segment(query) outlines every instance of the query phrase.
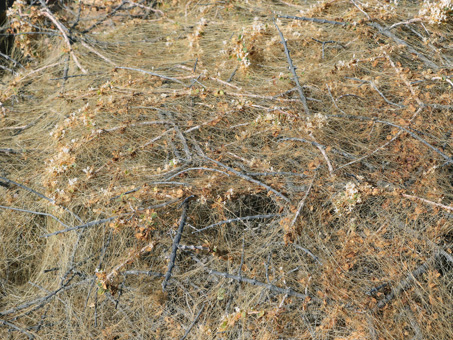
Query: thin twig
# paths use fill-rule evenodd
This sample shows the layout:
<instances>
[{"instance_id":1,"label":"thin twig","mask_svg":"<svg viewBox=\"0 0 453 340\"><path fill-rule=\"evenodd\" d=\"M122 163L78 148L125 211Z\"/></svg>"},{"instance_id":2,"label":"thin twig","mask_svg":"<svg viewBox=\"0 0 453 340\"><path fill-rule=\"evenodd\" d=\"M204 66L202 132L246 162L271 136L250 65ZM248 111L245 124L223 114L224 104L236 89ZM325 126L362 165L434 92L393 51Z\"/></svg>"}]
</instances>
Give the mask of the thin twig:
<instances>
[{"instance_id":1,"label":"thin twig","mask_svg":"<svg viewBox=\"0 0 453 340\"><path fill-rule=\"evenodd\" d=\"M1 320L0 318L0 323L8 327L20 332L25 335L30 339L35 339L35 336L32 334L23 329L16 325L12 323L5 320Z\"/></svg>"},{"instance_id":2,"label":"thin twig","mask_svg":"<svg viewBox=\"0 0 453 340\"><path fill-rule=\"evenodd\" d=\"M164 179L167 181L183 173L190 171L196 170L211 171L220 173L226 175L227 177L231 176L229 174L223 171L217 169L202 167L194 167L192 168L188 168L178 172L177 173L166 178Z\"/></svg>"},{"instance_id":3,"label":"thin twig","mask_svg":"<svg viewBox=\"0 0 453 340\"><path fill-rule=\"evenodd\" d=\"M418 200L433 206L441 208L446 210L453 211L453 207L444 205L439 203L433 202L420 197L415 196L406 194L402 194L402 196L413 200Z\"/></svg>"},{"instance_id":4,"label":"thin twig","mask_svg":"<svg viewBox=\"0 0 453 340\"><path fill-rule=\"evenodd\" d=\"M94 48L90 46L86 43L82 41L81 44L90 51L98 56L105 61L113 66L117 67L117 65L108 58L103 55L99 52L94 49Z\"/></svg>"},{"instance_id":5,"label":"thin twig","mask_svg":"<svg viewBox=\"0 0 453 340\"><path fill-rule=\"evenodd\" d=\"M317 300L316 298L303 294L297 292L290 288L285 289L271 284L264 283L255 279L251 279L244 276L234 275L230 274L226 272L221 272L206 268L206 269L210 275L220 276L229 279L235 280L239 282L243 282L261 287L265 288L273 292L280 294L292 296L299 298L304 300L308 298L312 298L313 300Z\"/></svg>"},{"instance_id":6,"label":"thin twig","mask_svg":"<svg viewBox=\"0 0 453 340\"><path fill-rule=\"evenodd\" d=\"M299 82L299 78L298 77L289 52L286 41L283 35L283 34L274 20L274 24L277 29L281 39L285 52L289 66L290 71L292 72L300 97L301 100L304 107L305 113L308 115L312 114L311 113L308 107L306 98L303 92L303 90Z\"/></svg>"},{"instance_id":7,"label":"thin twig","mask_svg":"<svg viewBox=\"0 0 453 340\"><path fill-rule=\"evenodd\" d=\"M22 151L18 151L10 148L0 148L0 153L13 154L18 154L22 153Z\"/></svg>"},{"instance_id":8,"label":"thin twig","mask_svg":"<svg viewBox=\"0 0 453 340\"><path fill-rule=\"evenodd\" d=\"M23 209L0 205L0 208L3 209L11 210L16 211L29 213L37 215L46 216L53 218L55 220L63 226L67 228L69 228L69 226L64 223L55 216L51 214L42 212L34 211Z\"/></svg>"},{"instance_id":9,"label":"thin twig","mask_svg":"<svg viewBox=\"0 0 453 340\"><path fill-rule=\"evenodd\" d=\"M0 312L0 316L3 316L15 313L19 311L27 308L34 305L38 304L40 305L44 303L53 297L61 292L65 291L80 285L90 281L93 279L89 278L82 281L74 283L75 284L67 285L63 286L43 297L38 298L31 301L26 302L20 305L7 310L1 311Z\"/></svg>"},{"instance_id":10,"label":"thin twig","mask_svg":"<svg viewBox=\"0 0 453 340\"><path fill-rule=\"evenodd\" d=\"M23 68L25 67L18 62L9 56L5 54L0 52L0 56L9 61L13 63L15 67L16 66L21 66L19 67Z\"/></svg>"},{"instance_id":11,"label":"thin twig","mask_svg":"<svg viewBox=\"0 0 453 340\"><path fill-rule=\"evenodd\" d=\"M323 145L318 143L319 142L307 140L302 138L290 137L279 138L278 142L285 141L297 141L306 143L311 144L316 147L319 147L324 149L327 147Z\"/></svg>"},{"instance_id":12,"label":"thin twig","mask_svg":"<svg viewBox=\"0 0 453 340\"><path fill-rule=\"evenodd\" d=\"M231 82L238 69L238 67L236 67L230 76L227 80L228 83Z\"/></svg>"},{"instance_id":13,"label":"thin twig","mask_svg":"<svg viewBox=\"0 0 453 340\"><path fill-rule=\"evenodd\" d=\"M400 25L406 25L417 22L421 22L422 20L419 18L412 18L412 19L405 21L396 23L390 26L385 28L385 30L390 30Z\"/></svg>"},{"instance_id":14,"label":"thin twig","mask_svg":"<svg viewBox=\"0 0 453 340\"><path fill-rule=\"evenodd\" d=\"M297 212L296 212L292 221L290 225L290 228L292 228L296 222L302 210L306 200L312 187L316 177L314 176L307 190L306 191L304 196L300 202L298 206Z\"/></svg>"},{"instance_id":15,"label":"thin twig","mask_svg":"<svg viewBox=\"0 0 453 340\"><path fill-rule=\"evenodd\" d=\"M72 48L72 44L67 35L66 32L67 29L51 14L49 10L46 9L41 11L41 14L45 16L51 20L60 31L65 41L68 48L70 54L74 62L81 71L85 74L88 72L82 67L77 58Z\"/></svg>"},{"instance_id":16,"label":"thin twig","mask_svg":"<svg viewBox=\"0 0 453 340\"><path fill-rule=\"evenodd\" d=\"M418 104L421 106L425 106L425 105L420 99L412 85L407 78L395 64L388 54L385 51L384 54L386 58L389 62L392 67L396 72L409 89L409 90Z\"/></svg>"},{"instance_id":17,"label":"thin twig","mask_svg":"<svg viewBox=\"0 0 453 340\"><path fill-rule=\"evenodd\" d=\"M206 251L210 251L210 248L208 247L203 246L187 245L178 245L178 248L185 251L190 250L197 250Z\"/></svg>"},{"instance_id":18,"label":"thin twig","mask_svg":"<svg viewBox=\"0 0 453 340\"><path fill-rule=\"evenodd\" d=\"M46 238L63 233L76 230L87 228L105 223L109 222L124 216L129 215L132 213L127 213L120 215L111 217L103 219L91 221L87 223L73 227L68 228L63 230L56 231L52 233L46 234L39 237L43 238Z\"/></svg>"},{"instance_id":19,"label":"thin twig","mask_svg":"<svg viewBox=\"0 0 453 340\"><path fill-rule=\"evenodd\" d=\"M189 334L193 327L197 322L200 316L204 309L205 305L203 305L200 309L196 316L194 320L188 328L183 336L180 340L182 340L186 339L187 335Z\"/></svg>"},{"instance_id":20,"label":"thin twig","mask_svg":"<svg viewBox=\"0 0 453 340\"><path fill-rule=\"evenodd\" d=\"M127 4L127 3L128 2L123 0L119 5L101 19L92 25L92 26L85 30L80 33L85 34L89 32L95 28L106 20L110 17L114 15L115 15L115 13L121 9L122 9L123 6Z\"/></svg>"},{"instance_id":21,"label":"thin twig","mask_svg":"<svg viewBox=\"0 0 453 340\"><path fill-rule=\"evenodd\" d=\"M170 77L162 75L152 72L146 70L128 67L117 67L114 69L121 69L134 71L139 72L161 78L167 80L175 82L183 85L186 86L183 82L177 79Z\"/></svg>"},{"instance_id":22,"label":"thin twig","mask_svg":"<svg viewBox=\"0 0 453 340\"><path fill-rule=\"evenodd\" d=\"M428 66L429 68L438 69L439 67L433 62L417 51L405 41L397 37L392 33L388 30L384 29L382 26L377 23L373 22L369 22L368 25L376 29L382 34L392 39L399 45L403 45L406 47L409 52L414 54Z\"/></svg>"},{"instance_id":23,"label":"thin twig","mask_svg":"<svg viewBox=\"0 0 453 340\"><path fill-rule=\"evenodd\" d=\"M265 188L270 191L274 193L279 197L288 202L290 201L287 197L278 191L274 189L268 185L262 182L252 178L235 170L232 168L222 163L203 155L202 157L203 157L220 166L224 168L242 178Z\"/></svg>"},{"instance_id":24,"label":"thin twig","mask_svg":"<svg viewBox=\"0 0 453 340\"><path fill-rule=\"evenodd\" d=\"M330 43L333 44L337 44L343 48L344 49L345 47L341 44L337 42L332 40L326 41L321 41L317 39L313 38L311 39L317 42L322 44L322 58L320 59L324 59L325 51L325 45Z\"/></svg>"},{"instance_id":25,"label":"thin twig","mask_svg":"<svg viewBox=\"0 0 453 340\"><path fill-rule=\"evenodd\" d=\"M356 8L361 12L370 20L371 20L371 18L368 13L367 13L353 0L351 0L351 1Z\"/></svg>"},{"instance_id":26,"label":"thin twig","mask_svg":"<svg viewBox=\"0 0 453 340\"><path fill-rule=\"evenodd\" d=\"M322 263L317 256L312 253L312 252L307 249L296 244L293 244L294 247L298 249L303 251L310 256L317 262L318 262L318 264L322 265Z\"/></svg>"},{"instance_id":27,"label":"thin twig","mask_svg":"<svg viewBox=\"0 0 453 340\"><path fill-rule=\"evenodd\" d=\"M186 157L185 161L190 163L192 160L192 155L188 146L187 141L184 135L181 131L176 123L174 123L174 128L181 141L182 142L184 151L186 155Z\"/></svg>"},{"instance_id":28,"label":"thin twig","mask_svg":"<svg viewBox=\"0 0 453 340\"><path fill-rule=\"evenodd\" d=\"M249 176L294 176L304 178L309 177L306 175L301 173L285 172L249 172L245 174Z\"/></svg>"},{"instance_id":29,"label":"thin twig","mask_svg":"<svg viewBox=\"0 0 453 340\"><path fill-rule=\"evenodd\" d=\"M201 232L221 225L235 222L250 221L248 220L262 219L276 217L280 217L285 216L282 214L269 214L265 215L258 215L235 218L218 222L192 232L193 234Z\"/></svg>"},{"instance_id":30,"label":"thin twig","mask_svg":"<svg viewBox=\"0 0 453 340\"><path fill-rule=\"evenodd\" d=\"M58 207L59 207L63 209L67 212L69 213L80 222L83 222L81 218L66 207L58 205L53 199L49 198L42 194L24 185L9 179L5 177L0 176L0 179L5 181L8 183L13 184L20 187L21 188L36 195L41 198L46 200Z\"/></svg>"},{"instance_id":31,"label":"thin twig","mask_svg":"<svg viewBox=\"0 0 453 340\"><path fill-rule=\"evenodd\" d=\"M447 161L444 163L448 164L453 163L453 157L449 157L437 148L433 146L423 139L414 133L407 129L399 125L386 121L380 120L375 118L355 115L343 114L334 114L332 115L326 115L326 117L330 117L343 118L353 119L363 121L371 121L382 124L392 126L405 132L412 136L414 138L418 140L425 145L443 157Z\"/></svg>"},{"instance_id":32,"label":"thin twig","mask_svg":"<svg viewBox=\"0 0 453 340\"><path fill-rule=\"evenodd\" d=\"M175 237L174 237L170 259L168 266L168 268L162 283L162 290L165 292L168 282L171 277L172 271L175 265L176 255L178 247L187 218L188 202L195 196L190 196L186 198L182 204L183 210L180 220L179 228Z\"/></svg>"},{"instance_id":33,"label":"thin twig","mask_svg":"<svg viewBox=\"0 0 453 340\"><path fill-rule=\"evenodd\" d=\"M279 18L293 19L297 20L313 22L318 23L327 24L331 24L344 26L348 25L348 23L342 22L334 21L323 19L316 18L302 17L296 16L282 15L278 15Z\"/></svg>"},{"instance_id":34,"label":"thin twig","mask_svg":"<svg viewBox=\"0 0 453 340\"><path fill-rule=\"evenodd\" d=\"M239 266L237 275L241 276L242 272L242 268L244 263L245 255L245 236L243 236L242 243L241 260L241 261Z\"/></svg>"},{"instance_id":35,"label":"thin twig","mask_svg":"<svg viewBox=\"0 0 453 340\"><path fill-rule=\"evenodd\" d=\"M310 137L315 141L316 145L316 146L320 151L326 161L330 175L333 176L333 174L334 170L330 161L325 150L325 147L323 147L318 143L316 141L312 133L310 133Z\"/></svg>"},{"instance_id":36,"label":"thin twig","mask_svg":"<svg viewBox=\"0 0 453 340\"><path fill-rule=\"evenodd\" d=\"M389 302L404 291L411 287L414 283L417 277L418 277L427 271L435 262L436 258L439 254L435 254L426 261L412 272L403 280L382 300L377 304L377 308L381 308L385 306Z\"/></svg>"},{"instance_id":37,"label":"thin twig","mask_svg":"<svg viewBox=\"0 0 453 340\"><path fill-rule=\"evenodd\" d=\"M125 2L137 7L151 11L155 13L159 13L162 16L164 16L164 12L160 10L152 8L152 7L145 6L141 4L136 3L130 0L125 0Z\"/></svg>"},{"instance_id":38,"label":"thin twig","mask_svg":"<svg viewBox=\"0 0 453 340\"><path fill-rule=\"evenodd\" d=\"M395 103L394 103L386 98L384 95L377 87L372 81L368 80L364 80L356 78L348 77L344 77L347 79L349 79L362 82L363 83L367 83L383 98L385 102L391 105L401 108L405 108L407 106Z\"/></svg>"},{"instance_id":39,"label":"thin twig","mask_svg":"<svg viewBox=\"0 0 453 340\"><path fill-rule=\"evenodd\" d=\"M19 82L30 76L34 74L52 67L57 66L61 64L61 62L57 62L40 68L34 70L25 75L16 82Z\"/></svg>"}]
</instances>

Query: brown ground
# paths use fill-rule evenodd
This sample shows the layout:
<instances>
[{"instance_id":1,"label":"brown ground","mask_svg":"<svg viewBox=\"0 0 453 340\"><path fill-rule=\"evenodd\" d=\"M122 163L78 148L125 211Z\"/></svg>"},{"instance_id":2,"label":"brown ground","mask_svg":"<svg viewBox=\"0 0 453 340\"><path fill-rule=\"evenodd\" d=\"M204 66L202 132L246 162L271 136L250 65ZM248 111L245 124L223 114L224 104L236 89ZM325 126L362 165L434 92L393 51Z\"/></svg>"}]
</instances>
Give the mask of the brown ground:
<instances>
[{"instance_id":1,"label":"brown ground","mask_svg":"<svg viewBox=\"0 0 453 340\"><path fill-rule=\"evenodd\" d=\"M10 31L17 35L9 59L0 56L3 71L0 86L0 332L1 339L353 339L452 339L453 219L452 99L453 69L451 7L440 7L441 16L413 1L321 1L150 1L84 1L53 4L48 9L16 3L9 13ZM314 22L285 18L278 15L322 19Z\"/></svg>"}]
</instances>

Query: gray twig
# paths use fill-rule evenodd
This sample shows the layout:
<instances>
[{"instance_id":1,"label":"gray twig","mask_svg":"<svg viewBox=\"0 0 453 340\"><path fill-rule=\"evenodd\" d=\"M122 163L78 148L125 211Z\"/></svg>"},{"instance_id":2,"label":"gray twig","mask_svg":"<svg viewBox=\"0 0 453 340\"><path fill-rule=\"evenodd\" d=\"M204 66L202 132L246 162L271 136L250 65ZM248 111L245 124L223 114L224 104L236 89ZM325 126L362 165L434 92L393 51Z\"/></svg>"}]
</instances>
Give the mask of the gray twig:
<instances>
[{"instance_id":1,"label":"gray twig","mask_svg":"<svg viewBox=\"0 0 453 340\"><path fill-rule=\"evenodd\" d=\"M297 20L313 22L318 23L327 24L331 24L345 26L349 23L334 21L323 19L315 18L303 17L284 15L278 15L279 18L293 19Z\"/></svg>"},{"instance_id":2,"label":"gray twig","mask_svg":"<svg viewBox=\"0 0 453 340\"><path fill-rule=\"evenodd\" d=\"M236 67L230 76L227 80L228 83L231 82L236 73L238 69L238 67Z\"/></svg>"},{"instance_id":3,"label":"gray twig","mask_svg":"<svg viewBox=\"0 0 453 340\"><path fill-rule=\"evenodd\" d=\"M35 339L35 336L32 334L23 329L16 325L12 323L5 320L1 320L0 318L0 324L4 324L3 325L13 329L22 333L28 337L30 339Z\"/></svg>"},{"instance_id":4,"label":"gray twig","mask_svg":"<svg viewBox=\"0 0 453 340\"><path fill-rule=\"evenodd\" d=\"M197 314L194 320L188 328L183 336L180 340L184 340L190 332L193 327L197 322L200 316L204 309L205 305L203 305Z\"/></svg>"},{"instance_id":5,"label":"gray twig","mask_svg":"<svg viewBox=\"0 0 453 340\"><path fill-rule=\"evenodd\" d=\"M128 215L130 215L130 213L120 215L111 217L103 219L91 221L87 223L72 227L62 230L56 231L52 233L46 234L41 236L41 238L46 238L63 233L71 231L77 230L94 226L109 222L118 218Z\"/></svg>"},{"instance_id":6,"label":"gray twig","mask_svg":"<svg viewBox=\"0 0 453 340\"><path fill-rule=\"evenodd\" d=\"M172 271L175 265L176 255L178 248L179 243L182 235L183 229L187 219L187 215L188 203L194 196L192 195L185 199L181 205L183 206L183 210L178 230L176 235L173 241L172 250L168 267L166 274L162 283L162 288L165 293L167 285L172 273Z\"/></svg>"},{"instance_id":7,"label":"gray twig","mask_svg":"<svg viewBox=\"0 0 453 340\"><path fill-rule=\"evenodd\" d=\"M286 41L283 35L283 34L274 20L274 24L277 29L284 47L285 52L289 66L289 68L292 73L294 77L295 82L306 114L309 115L311 114L307 104L307 101L302 88L299 82L299 78L298 77L289 52Z\"/></svg>"},{"instance_id":8,"label":"gray twig","mask_svg":"<svg viewBox=\"0 0 453 340\"><path fill-rule=\"evenodd\" d=\"M284 214L269 214L267 215L258 215L235 218L218 222L192 232L192 234L201 232L218 226L221 225L235 222L244 221L267 218L278 217L284 216Z\"/></svg>"},{"instance_id":9,"label":"gray twig","mask_svg":"<svg viewBox=\"0 0 453 340\"><path fill-rule=\"evenodd\" d=\"M152 72L141 69L134 68L128 67L117 67L114 69L121 69L134 71L143 73L158 77L163 79L175 82L184 85L182 86L186 86L183 82L177 79L170 77L162 75Z\"/></svg>"},{"instance_id":10,"label":"gray twig","mask_svg":"<svg viewBox=\"0 0 453 340\"><path fill-rule=\"evenodd\" d=\"M15 67L16 66L21 66L19 67L24 68L24 66L20 64L20 63L13 59L9 56L0 52L0 56L9 61L13 63Z\"/></svg>"},{"instance_id":11,"label":"gray twig","mask_svg":"<svg viewBox=\"0 0 453 340\"><path fill-rule=\"evenodd\" d=\"M308 188L305 193L305 194L303 198L300 202L296 213L291 223L290 228L295 224L305 204L305 202L312 187L315 179L315 176L314 176Z\"/></svg>"},{"instance_id":12,"label":"gray twig","mask_svg":"<svg viewBox=\"0 0 453 340\"><path fill-rule=\"evenodd\" d=\"M197 250L206 251L210 251L210 249L211 248L202 246L188 245L178 245L178 248L185 251L190 250Z\"/></svg>"},{"instance_id":13,"label":"gray twig","mask_svg":"<svg viewBox=\"0 0 453 340\"><path fill-rule=\"evenodd\" d=\"M367 83L383 98L385 102L391 105L401 108L405 108L407 106L395 103L394 103L386 98L383 94L377 87L374 83L373 81L359 79L357 78L346 77L346 79L349 79L362 82L363 83Z\"/></svg>"},{"instance_id":14,"label":"gray twig","mask_svg":"<svg viewBox=\"0 0 453 340\"><path fill-rule=\"evenodd\" d=\"M84 280L70 285L66 285L62 286L56 290L43 297L38 298L31 301L29 301L20 305L4 311L0 311L0 316L3 316L15 313L19 311L27 308L34 305L39 304L39 306L44 305L46 301L47 301L53 297L61 292L65 291L80 285L90 281L93 279L89 278Z\"/></svg>"},{"instance_id":15,"label":"gray twig","mask_svg":"<svg viewBox=\"0 0 453 340\"><path fill-rule=\"evenodd\" d=\"M216 169L201 167L194 167L192 168L188 168L178 172L165 179L167 181L183 173L194 170L215 171L221 173L229 177L230 175L227 173Z\"/></svg>"},{"instance_id":16,"label":"gray twig","mask_svg":"<svg viewBox=\"0 0 453 340\"><path fill-rule=\"evenodd\" d=\"M265 288L273 292L280 294L292 296L299 298L304 300L310 296L303 294L297 292L290 288L285 289L271 284L264 283L255 279L251 279L243 276L237 275L233 275L226 272L221 272L206 268L206 269L210 275L220 276L229 279L235 280L239 282L243 282ZM312 299L317 300L313 296Z\"/></svg>"},{"instance_id":17,"label":"gray twig","mask_svg":"<svg viewBox=\"0 0 453 340\"><path fill-rule=\"evenodd\" d=\"M274 189L268 185L262 182L252 178L251 177L239 172L228 166L222 163L208 157L204 155L201 156L220 166L224 168L242 178L248 181L256 184L265 188L270 191L274 193L279 197L283 199L287 202L291 201L284 195L278 191Z\"/></svg>"},{"instance_id":18,"label":"gray twig","mask_svg":"<svg viewBox=\"0 0 453 340\"><path fill-rule=\"evenodd\" d=\"M371 117L360 116L356 115L342 114L336 114L332 115L326 115L327 117L331 117L344 118L353 119L363 121L371 121L382 124L392 126L398 129L407 133L440 155L446 160L446 164L453 163L453 157L449 157L449 156L445 154L437 148L430 144L422 138L417 135L409 130L399 125L389 122L381 120Z\"/></svg>"},{"instance_id":19,"label":"gray twig","mask_svg":"<svg viewBox=\"0 0 453 340\"><path fill-rule=\"evenodd\" d=\"M380 301L377 305L378 308L382 308L389 302L404 291L410 288L414 283L417 277L418 277L427 271L435 262L436 258L438 255L437 253L432 256L426 261L412 272L403 280L387 295L386 295L384 299Z\"/></svg>"},{"instance_id":20,"label":"gray twig","mask_svg":"<svg viewBox=\"0 0 453 340\"><path fill-rule=\"evenodd\" d=\"M391 32L390 31L385 29L380 25L379 24L374 22L371 22L367 24L376 29L382 34L392 39L399 45L404 45L407 49L409 52L414 54L421 60L425 63L425 65L429 67L434 69L438 69L439 67L433 62L417 51L405 41L399 38Z\"/></svg>"},{"instance_id":21,"label":"gray twig","mask_svg":"<svg viewBox=\"0 0 453 340\"><path fill-rule=\"evenodd\" d=\"M0 179L5 181L8 183L16 185L27 191L28 191L48 201L57 206L62 208L69 213L80 222L83 222L82 219L70 210L63 206L57 205L55 201L56 200L51 199L36 191L26 186L16 182L7 178L3 177L0 176Z\"/></svg>"},{"instance_id":22,"label":"gray twig","mask_svg":"<svg viewBox=\"0 0 453 340\"><path fill-rule=\"evenodd\" d=\"M238 276L241 276L242 272L242 267L244 263L245 247L245 239L243 235L242 244L241 260L238 270Z\"/></svg>"},{"instance_id":23,"label":"gray twig","mask_svg":"<svg viewBox=\"0 0 453 340\"><path fill-rule=\"evenodd\" d=\"M330 43L332 44L336 44L340 46L344 49L345 48L342 44L332 40L326 41L321 41L317 39L313 38L311 39L317 42L322 44L322 58L320 59L324 59L325 51L325 45Z\"/></svg>"},{"instance_id":24,"label":"gray twig","mask_svg":"<svg viewBox=\"0 0 453 340\"><path fill-rule=\"evenodd\" d=\"M363 13L370 21L371 19L371 18L368 13L367 13L353 0L351 0L351 1L357 9Z\"/></svg>"},{"instance_id":25,"label":"gray twig","mask_svg":"<svg viewBox=\"0 0 453 340\"><path fill-rule=\"evenodd\" d=\"M302 138L290 137L286 137L279 139L278 142L285 141L297 141L306 143L311 144L316 147L319 148L326 149L326 146L325 146L314 141L310 141Z\"/></svg>"},{"instance_id":26,"label":"gray twig","mask_svg":"<svg viewBox=\"0 0 453 340\"><path fill-rule=\"evenodd\" d=\"M10 210L24 212L33 214L38 215L51 217L52 218L62 225L67 228L69 228L69 226L64 223L52 214L35 211L28 210L17 208L5 206L1 206L0 204L0 208Z\"/></svg>"},{"instance_id":27,"label":"gray twig","mask_svg":"<svg viewBox=\"0 0 453 340\"><path fill-rule=\"evenodd\" d=\"M322 263L317 256L312 253L312 252L307 249L296 244L293 244L294 247L300 250L301 250L313 258L318 264L322 265Z\"/></svg>"},{"instance_id":28,"label":"gray twig","mask_svg":"<svg viewBox=\"0 0 453 340\"><path fill-rule=\"evenodd\" d=\"M106 20L110 17L114 15L117 11L121 10L123 6L125 6L128 2L123 0L119 5L110 12L103 17L103 18L99 20L90 27L80 33L85 34L89 32L95 28Z\"/></svg>"},{"instance_id":29,"label":"gray twig","mask_svg":"<svg viewBox=\"0 0 453 340\"><path fill-rule=\"evenodd\" d=\"M132 270L126 271L125 271L120 274L127 276L128 275L143 275L152 276L160 278L163 278L165 275L161 273L149 271Z\"/></svg>"}]
</instances>

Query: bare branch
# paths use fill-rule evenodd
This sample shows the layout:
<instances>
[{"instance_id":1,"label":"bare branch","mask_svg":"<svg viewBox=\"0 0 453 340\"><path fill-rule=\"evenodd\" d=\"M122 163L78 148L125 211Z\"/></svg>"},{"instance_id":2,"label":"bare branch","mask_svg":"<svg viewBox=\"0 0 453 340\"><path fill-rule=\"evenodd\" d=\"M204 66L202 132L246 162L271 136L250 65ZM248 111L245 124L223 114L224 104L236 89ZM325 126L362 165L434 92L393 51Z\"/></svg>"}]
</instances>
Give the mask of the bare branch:
<instances>
[{"instance_id":1,"label":"bare branch","mask_svg":"<svg viewBox=\"0 0 453 340\"><path fill-rule=\"evenodd\" d=\"M52 15L48 9L46 9L41 11L41 14L45 16L51 20L60 31L65 41L68 48L70 54L74 62L81 71L85 74L88 72L82 67L77 58L72 48L72 45L66 33L66 28Z\"/></svg>"},{"instance_id":2,"label":"bare branch","mask_svg":"<svg viewBox=\"0 0 453 340\"><path fill-rule=\"evenodd\" d=\"M47 234L41 236L41 238L46 238L63 233L76 230L87 228L105 223L109 222L124 216L132 214L130 213L126 213L128 214L124 214L107 218L93 221L80 225L74 227L70 227L66 229Z\"/></svg>"},{"instance_id":3,"label":"bare branch","mask_svg":"<svg viewBox=\"0 0 453 340\"><path fill-rule=\"evenodd\" d=\"M10 328L20 332L25 335L30 339L35 339L35 336L22 328L21 328L14 324L5 320L1 320L0 318L0 323Z\"/></svg>"},{"instance_id":4,"label":"bare branch","mask_svg":"<svg viewBox=\"0 0 453 340\"><path fill-rule=\"evenodd\" d=\"M435 262L437 254L435 254L426 261L412 272L403 280L387 295L386 295L384 299L378 302L377 308L381 308L385 306L389 302L404 291L411 287L415 282L416 278L426 272Z\"/></svg>"},{"instance_id":5,"label":"bare branch","mask_svg":"<svg viewBox=\"0 0 453 340\"><path fill-rule=\"evenodd\" d=\"M446 210L453 211L453 207L444 205L439 203L433 202L420 197L415 196L406 194L402 194L402 196L413 200L418 200L433 206L441 208Z\"/></svg>"},{"instance_id":6,"label":"bare branch","mask_svg":"<svg viewBox=\"0 0 453 340\"><path fill-rule=\"evenodd\" d=\"M417 55L417 57L425 63L425 65L429 67L434 69L438 69L439 67L433 62L417 51L411 46L403 40L397 37L392 33L388 30L383 28L382 26L377 23L373 22L369 23L368 24L368 25L376 29L382 34L392 39L399 45L404 45L410 53Z\"/></svg>"},{"instance_id":7,"label":"bare branch","mask_svg":"<svg viewBox=\"0 0 453 340\"><path fill-rule=\"evenodd\" d=\"M283 214L269 214L265 215L259 215L249 216L237 218L226 220L212 224L201 229L199 229L191 233L197 233L225 224L236 222L252 220L276 217L281 217L285 215Z\"/></svg>"},{"instance_id":8,"label":"bare branch","mask_svg":"<svg viewBox=\"0 0 453 340\"><path fill-rule=\"evenodd\" d=\"M290 71L292 72L300 97L301 100L304 107L305 113L308 115L312 114L311 113L308 107L306 98L304 94L297 75L296 70L291 59L289 50L288 49L286 41L281 31L278 26L274 19L274 24L277 29L281 39L285 52L288 62Z\"/></svg>"},{"instance_id":9,"label":"bare branch","mask_svg":"<svg viewBox=\"0 0 453 340\"><path fill-rule=\"evenodd\" d=\"M208 157L203 155L203 157L235 174L240 177L246 180L261 186L274 193L279 197L283 199L288 202L290 201L288 198L278 191L260 181L259 181L239 172L228 166L219 162Z\"/></svg>"},{"instance_id":10,"label":"bare branch","mask_svg":"<svg viewBox=\"0 0 453 340\"><path fill-rule=\"evenodd\" d=\"M190 332L193 327L197 322L200 316L203 311L205 306L203 305L200 309L196 316L194 320L188 328L183 336L180 340L184 340Z\"/></svg>"},{"instance_id":11,"label":"bare branch","mask_svg":"<svg viewBox=\"0 0 453 340\"><path fill-rule=\"evenodd\" d=\"M5 177L0 176L0 179L5 181L10 184L13 184L20 187L21 188L36 195L41 198L46 200L55 205L63 209L69 213L80 222L83 222L81 218L66 207L58 205L53 199L49 198L42 194L24 185L9 179Z\"/></svg>"},{"instance_id":12,"label":"bare branch","mask_svg":"<svg viewBox=\"0 0 453 340\"><path fill-rule=\"evenodd\" d=\"M220 276L224 278L231 279L235 280L239 282L243 282L265 288L273 292L280 294L292 296L299 298L303 300L310 298L316 301L318 300L311 296L299 293L290 288L285 289L277 286L259 281L255 279L251 279L243 276L237 275L233 275L226 272L221 272L206 268L206 269L210 275Z\"/></svg>"},{"instance_id":13,"label":"bare branch","mask_svg":"<svg viewBox=\"0 0 453 340\"><path fill-rule=\"evenodd\" d=\"M327 24L331 24L344 26L348 25L348 23L342 22L334 21L323 19L316 18L302 17L296 16L282 15L278 15L279 18L293 19L302 21L306 21L318 23Z\"/></svg>"},{"instance_id":14,"label":"bare branch","mask_svg":"<svg viewBox=\"0 0 453 340\"><path fill-rule=\"evenodd\" d=\"M190 171L196 170L211 171L220 173L226 175L227 177L231 176L229 174L220 170L211 168L201 167L195 167L191 168L188 168L178 172L177 173L166 178L167 181L183 173Z\"/></svg>"},{"instance_id":15,"label":"bare branch","mask_svg":"<svg viewBox=\"0 0 453 340\"><path fill-rule=\"evenodd\" d=\"M309 193L310 192L314 182L315 178L315 176L314 176L303 198L300 202L296 213L290 225L290 228L292 228L296 222L298 217L300 214L302 210Z\"/></svg>"},{"instance_id":16,"label":"bare branch","mask_svg":"<svg viewBox=\"0 0 453 340\"><path fill-rule=\"evenodd\" d=\"M63 226L69 228L69 226L64 223L52 214L35 211L28 210L17 208L5 206L1 206L0 204L0 208L10 210L24 212L33 214L38 215L51 217Z\"/></svg>"},{"instance_id":17,"label":"bare branch","mask_svg":"<svg viewBox=\"0 0 453 340\"><path fill-rule=\"evenodd\" d=\"M114 69L121 69L134 71L139 72L161 78L167 80L175 82L184 85L182 86L186 86L183 82L177 79L170 77L162 75L149 71L141 69L128 67L123 67L119 66L121 67L117 67Z\"/></svg>"},{"instance_id":18,"label":"bare branch","mask_svg":"<svg viewBox=\"0 0 453 340\"><path fill-rule=\"evenodd\" d=\"M187 217L188 203L194 196L189 196L191 197L186 198L182 204L183 208L183 211L181 216L180 221L179 227L176 235L173 241L172 250L168 267L166 274L162 283L162 290L165 292L168 282L171 277L172 271L175 265L176 255L178 248L179 243L181 238L184 226L186 222Z\"/></svg>"}]
</instances>

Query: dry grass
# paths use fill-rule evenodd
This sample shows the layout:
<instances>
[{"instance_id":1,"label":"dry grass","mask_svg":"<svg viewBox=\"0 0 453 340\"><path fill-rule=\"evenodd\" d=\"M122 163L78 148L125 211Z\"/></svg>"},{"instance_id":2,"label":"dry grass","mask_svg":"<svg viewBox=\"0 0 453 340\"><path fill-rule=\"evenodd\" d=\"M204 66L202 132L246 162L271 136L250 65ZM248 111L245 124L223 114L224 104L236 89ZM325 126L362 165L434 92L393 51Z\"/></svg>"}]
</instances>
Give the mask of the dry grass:
<instances>
[{"instance_id":1,"label":"dry grass","mask_svg":"<svg viewBox=\"0 0 453 340\"><path fill-rule=\"evenodd\" d=\"M6 60L0 88L0 246L0 334L2 338L77 339L330 339L452 339L452 218L453 214L452 153L452 20L438 24L417 2L401 1L397 4L371 0L368 7L359 1L304 2L300 1L98 1L80 1L81 19L72 31L70 48L53 21L39 14L40 8L17 3L10 14L11 27L18 33L45 31L50 34L17 34L11 57L23 67ZM73 25L80 5L65 1L63 8L51 7L48 13L66 27ZM185 208L187 216L170 280L164 292L161 287L169 266L174 241ZM284 36L310 112L305 112L275 23ZM319 18L348 24L330 24L279 18L277 14ZM420 19L379 32L383 28L415 18Z\"/></svg>"}]
</instances>

